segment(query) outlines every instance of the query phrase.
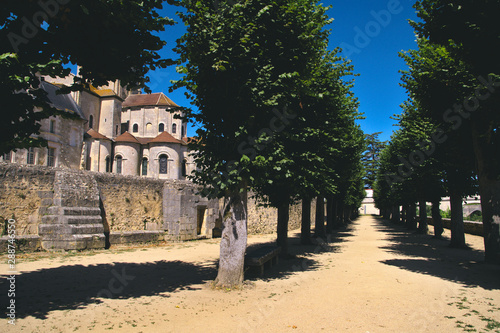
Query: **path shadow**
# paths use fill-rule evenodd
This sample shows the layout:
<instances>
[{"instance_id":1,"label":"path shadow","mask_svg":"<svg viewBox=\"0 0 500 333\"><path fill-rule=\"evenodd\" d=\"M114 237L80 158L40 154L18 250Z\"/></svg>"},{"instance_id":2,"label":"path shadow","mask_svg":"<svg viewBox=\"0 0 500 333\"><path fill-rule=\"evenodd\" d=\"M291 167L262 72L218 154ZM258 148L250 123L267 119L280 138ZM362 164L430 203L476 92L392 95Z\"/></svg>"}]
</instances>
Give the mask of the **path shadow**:
<instances>
[{"instance_id":1,"label":"path shadow","mask_svg":"<svg viewBox=\"0 0 500 333\"><path fill-rule=\"evenodd\" d=\"M381 232L388 236L389 245L381 247L384 250L407 258L385 260L383 263L413 272L435 276L447 280L463 284L466 287L474 287L478 286L490 290L495 290L500 289L500 266L486 263L484 260L484 251L480 251L472 248L466 249L458 249L449 247L449 238L435 239L430 235L422 235L409 230L402 226L392 224L385 220L378 218L376 228Z\"/></svg>"},{"instance_id":2,"label":"path shadow","mask_svg":"<svg viewBox=\"0 0 500 333\"><path fill-rule=\"evenodd\" d=\"M278 279L283 279L289 277L297 272L316 270L322 267L314 257L323 253L339 253L341 249L341 243L350 241L349 237L353 236L352 231L352 225L335 231L332 235L328 235L328 242L318 238L312 238L312 244L305 245L301 244L300 236L300 232L290 232L288 239L288 243L290 258L286 259L279 259L279 264L264 270L262 277L257 269L250 269L245 272L245 279L252 281L261 280L268 281ZM246 252L265 246L276 245L275 241L268 242L249 245Z\"/></svg>"},{"instance_id":3,"label":"path shadow","mask_svg":"<svg viewBox=\"0 0 500 333\"><path fill-rule=\"evenodd\" d=\"M195 289L193 285L201 284L216 277L216 266L212 263L205 265L196 265L180 261L166 261L162 261L143 263L125 263L103 264L87 266L79 265L70 265L24 273L17 275L15 281L16 289L15 293L16 311L16 318L31 316L41 319L45 319L50 311L59 310L69 310L87 307L90 304L103 302L99 298L109 298L124 299L160 295L167 297L164 293L172 293L180 290ZM2 295L7 295L8 285L6 279L2 277L0 284L0 291ZM7 306L7 297L2 297L1 307ZM4 319L7 312L1 311L1 315Z\"/></svg>"}]
</instances>

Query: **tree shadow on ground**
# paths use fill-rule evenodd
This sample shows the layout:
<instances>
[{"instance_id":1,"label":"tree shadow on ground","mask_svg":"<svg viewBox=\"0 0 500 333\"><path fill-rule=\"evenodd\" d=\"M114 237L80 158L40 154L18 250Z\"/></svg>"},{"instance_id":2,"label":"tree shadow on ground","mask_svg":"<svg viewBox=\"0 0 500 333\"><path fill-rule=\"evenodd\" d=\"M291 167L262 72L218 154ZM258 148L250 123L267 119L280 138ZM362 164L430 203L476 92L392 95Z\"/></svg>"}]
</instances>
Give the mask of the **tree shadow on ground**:
<instances>
[{"instance_id":1,"label":"tree shadow on ground","mask_svg":"<svg viewBox=\"0 0 500 333\"><path fill-rule=\"evenodd\" d=\"M123 263L101 264L88 266L78 265L70 265L24 273L17 275L15 280L16 290L15 294L16 314L17 319L32 316L41 319L45 319L50 311L59 310L69 310L87 307L90 304L103 302L99 298L111 298L120 299L135 298L143 296L157 296L170 297L164 293L171 293L179 290L194 289L192 285L201 284L214 277L216 273L215 265L211 263L206 265L196 265L180 261L159 261L144 263ZM3 277L0 283L0 291L3 295L7 295L8 283ZM6 297L2 297L1 307L7 306ZM6 312L2 310L2 317L5 318Z\"/></svg>"},{"instance_id":2,"label":"tree shadow on ground","mask_svg":"<svg viewBox=\"0 0 500 333\"><path fill-rule=\"evenodd\" d=\"M85 266L81 265L67 265L53 268L49 268L18 274L15 278L15 289L16 318L23 318L30 316L41 319L46 319L49 312L85 308L93 304L102 303L102 298L124 299L151 296L169 297L168 293L172 293L182 290L198 290L200 285L216 278L218 260L206 262L205 264L196 264L180 261L162 261L139 263L114 263ZM332 237L329 243L317 242L312 245L300 245L300 235L295 234L290 237L290 253L295 256L292 260L283 260L271 269L266 270L263 277L256 275L249 274L249 279L263 279L267 280L284 278L298 271L314 270L319 267L318 263L312 256L326 252L339 252L339 244L350 236L348 230L342 230ZM0 294L8 295L9 284L4 275L0 280ZM4 310L8 305L8 297L1 297L0 305ZM251 245L250 249L259 246L275 244L271 242ZM6 318L6 312L2 311L0 318Z\"/></svg>"},{"instance_id":3,"label":"tree shadow on ground","mask_svg":"<svg viewBox=\"0 0 500 333\"><path fill-rule=\"evenodd\" d=\"M300 232L295 232L290 234L288 240L288 250L290 257L286 259L279 258L279 264L264 270L264 274L261 276L258 269L248 269L245 273L245 279L252 281L261 280L268 281L276 279L283 279L289 277L297 272L316 270L320 268L320 263L313 257L325 253L339 253L341 248L340 244L348 241L352 235L351 231L353 227L349 226L335 231L333 234L329 235L326 241L319 238L312 238L312 244L302 245L300 238ZM249 245L247 249L247 253L260 247L276 245L274 241Z\"/></svg>"},{"instance_id":4,"label":"tree shadow on ground","mask_svg":"<svg viewBox=\"0 0 500 333\"><path fill-rule=\"evenodd\" d=\"M400 225L395 225L383 219L378 219L377 229L386 235L390 245L381 248L391 253L410 258L402 258L386 260L383 263L413 272L435 276L447 280L463 284L464 286L472 288L478 286L490 290L495 290L500 289L500 266L486 263L484 260L484 251L480 251L472 248L466 249L450 248L448 238L439 239L435 239L428 235L418 234Z\"/></svg>"}]
</instances>

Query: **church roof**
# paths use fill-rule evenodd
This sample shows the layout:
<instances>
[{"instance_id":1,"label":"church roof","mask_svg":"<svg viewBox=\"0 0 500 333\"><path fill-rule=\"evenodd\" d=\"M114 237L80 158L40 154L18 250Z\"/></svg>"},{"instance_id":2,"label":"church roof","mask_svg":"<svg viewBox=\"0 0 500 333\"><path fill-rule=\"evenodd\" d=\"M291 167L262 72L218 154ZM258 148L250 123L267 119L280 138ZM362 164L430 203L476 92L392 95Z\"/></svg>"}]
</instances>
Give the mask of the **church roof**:
<instances>
[{"instance_id":1,"label":"church roof","mask_svg":"<svg viewBox=\"0 0 500 333\"><path fill-rule=\"evenodd\" d=\"M90 86L89 90L94 93L101 97L104 97L117 96L115 92L111 89L98 89L90 85Z\"/></svg>"},{"instance_id":2,"label":"church roof","mask_svg":"<svg viewBox=\"0 0 500 333\"><path fill-rule=\"evenodd\" d=\"M41 86L44 91L47 92L47 96L50 105L59 110L68 112L69 113L78 115L82 119L86 119L81 109L71 96L70 94L59 94L55 93L61 88L53 84L41 80Z\"/></svg>"},{"instance_id":3,"label":"church roof","mask_svg":"<svg viewBox=\"0 0 500 333\"><path fill-rule=\"evenodd\" d=\"M110 140L109 138L99 133L93 129L91 127L85 134L85 136L95 139Z\"/></svg>"},{"instance_id":4,"label":"church roof","mask_svg":"<svg viewBox=\"0 0 500 333\"><path fill-rule=\"evenodd\" d=\"M134 136L127 131L115 138L115 142L123 142L140 144L142 143Z\"/></svg>"},{"instance_id":5,"label":"church roof","mask_svg":"<svg viewBox=\"0 0 500 333\"><path fill-rule=\"evenodd\" d=\"M184 141L176 139L172 135L167 132L163 132L148 142L151 143L176 143L185 145L186 144Z\"/></svg>"},{"instance_id":6,"label":"church roof","mask_svg":"<svg viewBox=\"0 0 500 333\"><path fill-rule=\"evenodd\" d=\"M125 108L127 107L144 106L161 106L180 107L176 104L172 100L162 93L153 93L151 94L139 94L129 95L125 100L121 106Z\"/></svg>"}]
</instances>

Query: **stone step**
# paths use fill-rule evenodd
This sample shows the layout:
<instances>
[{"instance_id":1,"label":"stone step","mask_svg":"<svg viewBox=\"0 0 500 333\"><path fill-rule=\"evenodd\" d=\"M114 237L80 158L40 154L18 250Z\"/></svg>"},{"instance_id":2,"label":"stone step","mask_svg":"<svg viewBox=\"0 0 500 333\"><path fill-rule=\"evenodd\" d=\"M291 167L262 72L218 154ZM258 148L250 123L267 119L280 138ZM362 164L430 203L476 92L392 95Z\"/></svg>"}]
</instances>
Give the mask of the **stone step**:
<instances>
[{"instance_id":1,"label":"stone step","mask_svg":"<svg viewBox=\"0 0 500 333\"><path fill-rule=\"evenodd\" d=\"M102 224L87 224L83 225L69 225L71 232L69 232L73 235L78 235L99 234L104 234L104 228Z\"/></svg>"},{"instance_id":2,"label":"stone step","mask_svg":"<svg viewBox=\"0 0 500 333\"><path fill-rule=\"evenodd\" d=\"M59 215L43 215L41 219L41 224L59 224L60 222Z\"/></svg>"},{"instance_id":3,"label":"stone step","mask_svg":"<svg viewBox=\"0 0 500 333\"><path fill-rule=\"evenodd\" d=\"M44 237L41 241L42 247L47 250L54 250L58 249L69 250L99 249L106 247L105 246L105 236L102 234L93 234L91 235L71 235L65 238L58 238Z\"/></svg>"},{"instance_id":4,"label":"stone step","mask_svg":"<svg viewBox=\"0 0 500 333\"><path fill-rule=\"evenodd\" d=\"M38 228L38 232L39 236L48 236L52 238L57 237L55 238L68 237L68 234L71 234L71 230L67 224L64 224L55 223L51 224L39 224Z\"/></svg>"},{"instance_id":5,"label":"stone step","mask_svg":"<svg viewBox=\"0 0 500 333\"><path fill-rule=\"evenodd\" d=\"M77 225L96 224L101 224L102 226L102 221L101 216L97 216L93 215L95 216L64 216L60 219L70 225Z\"/></svg>"},{"instance_id":6,"label":"stone step","mask_svg":"<svg viewBox=\"0 0 500 333\"><path fill-rule=\"evenodd\" d=\"M53 215L57 215L74 216L74 215L81 216L96 216L94 215L100 216L101 212L100 208L96 207L66 207L52 206L48 208L48 210L49 214Z\"/></svg>"}]
</instances>

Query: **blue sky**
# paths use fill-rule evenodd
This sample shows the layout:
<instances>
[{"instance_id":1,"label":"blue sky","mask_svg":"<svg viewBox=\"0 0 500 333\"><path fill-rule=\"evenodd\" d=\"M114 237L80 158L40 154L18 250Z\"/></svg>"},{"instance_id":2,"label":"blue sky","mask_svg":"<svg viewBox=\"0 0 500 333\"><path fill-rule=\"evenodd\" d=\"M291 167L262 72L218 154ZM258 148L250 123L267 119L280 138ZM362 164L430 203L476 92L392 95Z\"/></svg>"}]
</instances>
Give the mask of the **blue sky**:
<instances>
[{"instance_id":1,"label":"blue sky","mask_svg":"<svg viewBox=\"0 0 500 333\"><path fill-rule=\"evenodd\" d=\"M403 88L399 86L401 76L398 71L406 68L404 61L398 57L398 52L416 48L415 36L412 29L408 23L408 19L417 20L415 11L412 7L414 1L402 0L332 0L323 2L324 5L333 5L327 14L335 20L329 27L331 31L329 48L333 49L341 45L344 50L344 56L351 60L354 67L354 72L361 75L355 78L354 92L360 103L359 109L367 119L358 121L365 133L383 132L380 136L380 140L388 140L394 128L394 121L390 119L391 115L400 113L400 105L406 98L406 94ZM182 106L191 106L181 90L168 93L170 81L179 78L174 66L166 69L156 71L150 74L151 82L150 86L154 92L162 91L178 104ZM167 27L165 32L160 35L168 44L160 54L165 57L177 58L176 54L171 51L175 44L175 40L184 33L185 27L175 13L178 9L165 3L165 7L160 14L172 18L178 22L175 26ZM194 136L195 130L191 128L187 130L189 136Z\"/></svg>"}]
</instances>

